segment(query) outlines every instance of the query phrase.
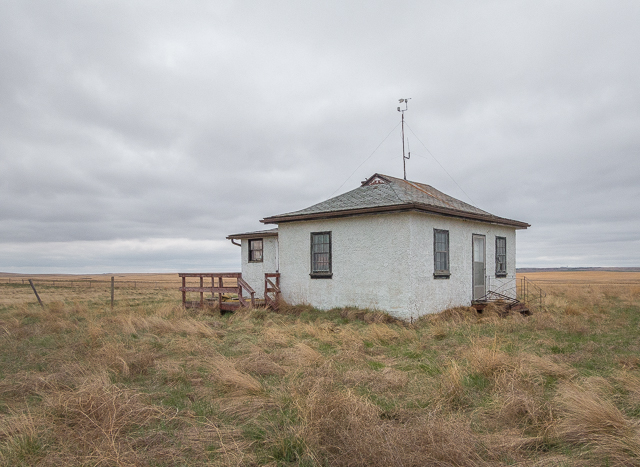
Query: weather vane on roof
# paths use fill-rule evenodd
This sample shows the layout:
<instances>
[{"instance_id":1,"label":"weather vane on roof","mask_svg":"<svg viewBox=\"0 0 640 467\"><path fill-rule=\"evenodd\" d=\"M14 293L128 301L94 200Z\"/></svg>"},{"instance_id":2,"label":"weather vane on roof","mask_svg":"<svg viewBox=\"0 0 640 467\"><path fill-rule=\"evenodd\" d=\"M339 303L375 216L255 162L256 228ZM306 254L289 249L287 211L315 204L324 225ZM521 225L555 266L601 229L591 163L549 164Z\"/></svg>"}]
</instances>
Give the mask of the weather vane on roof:
<instances>
[{"instance_id":1,"label":"weather vane on roof","mask_svg":"<svg viewBox=\"0 0 640 467\"><path fill-rule=\"evenodd\" d=\"M406 98L402 99L398 99L400 104L404 103L406 108L402 109L399 105L396 111L401 112L402 118L402 142L403 158L403 162L404 180L408 179L407 178L406 173L406 160L410 160L410 151L407 151L407 153L405 156L405 147L404 124L404 112L408 110L408 100L411 98ZM407 142L407 149L408 147L408 140Z\"/></svg>"}]
</instances>

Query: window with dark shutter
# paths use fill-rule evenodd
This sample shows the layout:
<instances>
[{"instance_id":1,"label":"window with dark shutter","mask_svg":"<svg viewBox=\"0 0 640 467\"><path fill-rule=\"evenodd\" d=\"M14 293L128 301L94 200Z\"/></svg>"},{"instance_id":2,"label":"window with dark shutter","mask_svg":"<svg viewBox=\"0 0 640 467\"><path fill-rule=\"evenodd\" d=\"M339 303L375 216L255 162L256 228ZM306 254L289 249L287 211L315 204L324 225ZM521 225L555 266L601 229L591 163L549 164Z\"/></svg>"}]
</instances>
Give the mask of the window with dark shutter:
<instances>
[{"instance_id":1,"label":"window with dark shutter","mask_svg":"<svg viewBox=\"0 0 640 467\"><path fill-rule=\"evenodd\" d=\"M311 233L311 278L329 278L332 276L331 257L331 232L319 232L315 233Z\"/></svg>"}]
</instances>

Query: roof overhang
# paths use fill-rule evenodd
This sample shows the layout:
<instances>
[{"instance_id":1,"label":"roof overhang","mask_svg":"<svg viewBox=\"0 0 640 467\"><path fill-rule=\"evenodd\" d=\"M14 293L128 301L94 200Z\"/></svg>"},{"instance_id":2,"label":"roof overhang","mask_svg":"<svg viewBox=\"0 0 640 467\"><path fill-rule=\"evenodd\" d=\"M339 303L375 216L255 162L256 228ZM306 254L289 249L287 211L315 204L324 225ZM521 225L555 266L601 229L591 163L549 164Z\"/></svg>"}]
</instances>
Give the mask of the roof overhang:
<instances>
[{"instance_id":1,"label":"roof overhang","mask_svg":"<svg viewBox=\"0 0 640 467\"><path fill-rule=\"evenodd\" d=\"M226 239L248 239L268 237L278 237L278 228L273 229L258 231L242 233L234 234L227 236Z\"/></svg>"},{"instance_id":2,"label":"roof overhang","mask_svg":"<svg viewBox=\"0 0 640 467\"><path fill-rule=\"evenodd\" d=\"M530 224L523 222L491 215L485 215L465 212L457 210L412 203L410 204L404 204L366 208L353 209L337 211L284 216L273 216L264 218L260 222L267 224L275 224L299 221L336 218L386 213L403 212L413 211L477 221L512 227L516 229L525 229L531 226Z\"/></svg>"}]
</instances>

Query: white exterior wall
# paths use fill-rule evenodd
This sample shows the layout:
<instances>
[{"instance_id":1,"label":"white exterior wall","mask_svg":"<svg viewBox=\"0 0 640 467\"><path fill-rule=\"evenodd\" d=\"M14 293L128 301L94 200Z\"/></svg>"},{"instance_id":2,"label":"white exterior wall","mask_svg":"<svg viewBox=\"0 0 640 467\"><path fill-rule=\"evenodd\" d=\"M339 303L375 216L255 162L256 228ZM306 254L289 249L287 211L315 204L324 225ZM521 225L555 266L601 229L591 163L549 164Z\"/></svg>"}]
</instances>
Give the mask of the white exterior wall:
<instances>
[{"instance_id":1,"label":"white exterior wall","mask_svg":"<svg viewBox=\"0 0 640 467\"><path fill-rule=\"evenodd\" d=\"M485 236L485 276L489 276L486 286L494 288L500 284L504 284L503 290L511 295L515 295L515 229L507 227L449 217L428 215L420 213L408 213L412 220L412 252L411 307L403 313L403 318L414 317L428 313L434 313L453 306L470 306L473 297L472 258L472 238L474 234ZM449 251L450 275L449 279L433 278L434 263L433 250L434 235L433 229L449 230ZM505 237L507 242L507 278L495 278L495 236Z\"/></svg>"},{"instance_id":2,"label":"white exterior wall","mask_svg":"<svg viewBox=\"0 0 640 467\"><path fill-rule=\"evenodd\" d=\"M401 214L388 214L323 220L303 221L278 224L280 251L281 288L284 300L291 304L307 303L322 309L347 306L355 306L363 308L375 308L398 314L409 307L410 296L408 284L409 272L410 218ZM332 265L333 278L311 279L310 232L331 231Z\"/></svg>"},{"instance_id":3,"label":"white exterior wall","mask_svg":"<svg viewBox=\"0 0 640 467\"><path fill-rule=\"evenodd\" d=\"M277 273L278 265L278 236L267 236L265 237L254 237L251 239L257 239L262 238L263 242L263 262L249 262L249 247L248 249L249 239L241 239L242 270L242 278L253 288L256 293L256 297L262 297L264 294L264 273Z\"/></svg>"},{"instance_id":4,"label":"white exterior wall","mask_svg":"<svg viewBox=\"0 0 640 467\"><path fill-rule=\"evenodd\" d=\"M404 319L415 318L424 314L437 312L452 306L469 306L472 299L472 234L486 235L486 276L491 276L491 284L495 286L496 281L510 281L515 287L515 229L506 227L442 216L414 212L358 216L343 218L279 223L279 261L283 299L292 304L307 303L322 309L349 306L380 309ZM332 279L311 279L310 233L325 231L332 232ZM433 279L434 259L433 254L434 229L449 230L450 279ZM507 237L507 279L495 279L495 236Z\"/></svg>"}]
</instances>

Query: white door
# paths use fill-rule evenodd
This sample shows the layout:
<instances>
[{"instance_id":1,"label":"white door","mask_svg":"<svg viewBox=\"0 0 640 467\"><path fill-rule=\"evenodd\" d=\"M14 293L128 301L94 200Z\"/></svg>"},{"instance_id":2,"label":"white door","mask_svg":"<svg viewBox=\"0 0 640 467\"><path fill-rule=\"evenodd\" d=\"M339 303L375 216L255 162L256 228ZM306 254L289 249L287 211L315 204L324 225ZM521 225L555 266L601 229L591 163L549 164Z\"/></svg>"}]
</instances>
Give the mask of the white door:
<instances>
[{"instance_id":1,"label":"white door","mask_svg":"<svg viewBox=\"0 0 640 467\"><path fill-rule=\"evenodd\" d=\"M481 298L486 294L485 273L486 269L485 260L485 236L481 235L476 235L474 234L472 239L473 253L472 251L473 261L473 301Z\"/></svg>"}]
</instances>

